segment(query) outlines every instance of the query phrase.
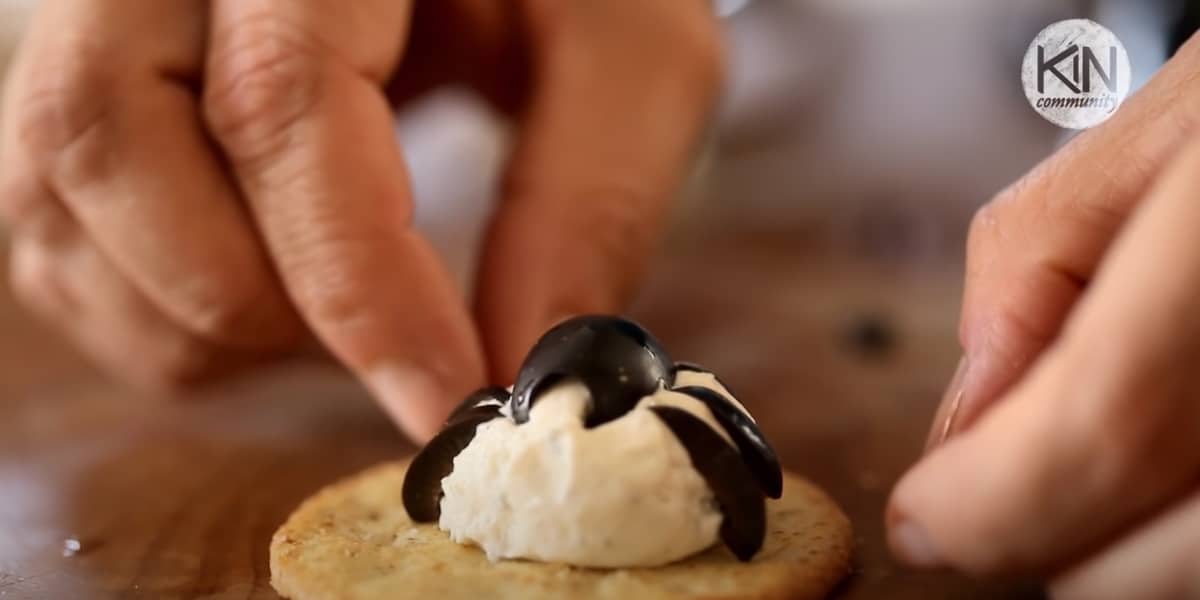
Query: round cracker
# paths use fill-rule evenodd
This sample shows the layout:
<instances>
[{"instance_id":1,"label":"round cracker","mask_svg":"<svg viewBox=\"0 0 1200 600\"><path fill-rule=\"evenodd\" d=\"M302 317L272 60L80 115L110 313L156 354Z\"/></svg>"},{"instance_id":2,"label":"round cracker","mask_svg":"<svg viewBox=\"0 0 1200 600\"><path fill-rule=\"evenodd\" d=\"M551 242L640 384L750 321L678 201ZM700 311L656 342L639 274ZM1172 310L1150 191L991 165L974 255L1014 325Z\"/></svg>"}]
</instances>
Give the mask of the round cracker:
<instances>
[{"instance_id":1,"label":"round cracker","mask_svg":"<svg viewBox=\"0 0 1200 600\"><path fill-rule=\"evenodd\" d=\"M749 563L740 562L721 544L682 561L658 568L602 570L526 561L490 562L479 548L454 543L436 524L413 524L401 503L401 489L408 460L379 465L324 489L303 503L274 535L269 549L273 586L281 595L296 600L363 600L417 598L462 599L544 599L615 600L673 598L716 599L815 599L824 597L849 570L853 533L847 517L821 490L800 477L785 472L783 499L768 501L768 533L762 550Z\"/></svg>"}]
</instances>

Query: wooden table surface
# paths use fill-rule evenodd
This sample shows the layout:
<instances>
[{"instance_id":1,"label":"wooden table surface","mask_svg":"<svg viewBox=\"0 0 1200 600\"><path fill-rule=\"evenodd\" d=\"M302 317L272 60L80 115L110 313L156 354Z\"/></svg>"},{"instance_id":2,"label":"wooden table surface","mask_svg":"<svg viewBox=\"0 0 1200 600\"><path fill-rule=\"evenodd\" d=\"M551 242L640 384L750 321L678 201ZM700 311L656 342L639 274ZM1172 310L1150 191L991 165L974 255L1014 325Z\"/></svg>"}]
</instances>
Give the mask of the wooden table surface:
<instances>
[{"instance_id":1,"label":"wooden table surface","mask_svg":"<svg viewBox=\"0 0 1200 600\"><path fill-rule=\"evenodd\" d=\"M267 548L270 535L299 501L325 484L378 461L399 457L412 451L355 384L332 367L298 364L209 390L183 403L140 397L105 381L44 329L20 314L7 293L0 289L0 598L276 598L268 583ZM852 516L857 536L856 567L836 597L857 599L1040 598L1035 589L1009 585L984 585L946 574L911 572L890 562L882 538L882 512L888 489L917 455L938 395L957 358L954 330L959 294L959 267L951 261L899 262L870 258L795 232L720 233L703 229L674 237L633 314L655 331L677 357L706 364L721 374L755 412L788 466L822 484Z\"/></svg>"}]
</instances>

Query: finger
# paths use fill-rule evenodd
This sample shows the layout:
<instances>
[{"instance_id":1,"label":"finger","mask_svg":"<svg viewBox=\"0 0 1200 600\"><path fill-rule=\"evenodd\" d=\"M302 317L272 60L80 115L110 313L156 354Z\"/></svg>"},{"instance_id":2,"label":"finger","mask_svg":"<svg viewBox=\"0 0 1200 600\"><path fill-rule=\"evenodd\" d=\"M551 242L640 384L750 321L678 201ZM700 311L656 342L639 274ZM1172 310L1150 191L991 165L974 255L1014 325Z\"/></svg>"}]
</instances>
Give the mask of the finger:
<instances>
[{"instance_id":1,"label":"finger","mask_svg":"<svg viewBox=\"0 0 1200 600\"><path fill-rule=\"evenodd\" d=\"M1200 429L1200 396L1196 389L1193 367L1200 358L1200 324L1193 317L1200 308L1200 248L1193 229L1200 215L1194 192L1200 188L1200 144L1194 144L1173 161L1120 238L1061 337L1020 384L975 427L924 460L899 483L891 501L891 537L896 552L919 564L946 563L978 574L1064 567L1107 543L1183 494L1194 482L1200 463L1200 447L1194 442Z\"/></svg>"},{"instance_id":2,"label":"finger","mask_svg":"<svg viewBox=\"0 0 1200 600\"><path fill-rule=\"evenodd\" d=\"M1196 568L1200 552L1200 493L1193 496L1101 553L1056 579L1052 586L1052 594L1058 600L1121 600L1132 598L1169 600L1200 597L1200 569Z\"/></svg>"},{"instance_id":3,"label":"finger","mask_svg":"<svg viewBox=\"0 0 1200 600\"><path fill-rule=\"evenodd\" d=\"M967 429L1028 367L1036 356L1056 338L1066 315L1096 271L1097 265L1123 222L1169 158L1175 154L1200 119L1200 81L1192 75L1200 59L1200 37L1183 48L1169 64L1107 124L1084 133L979 212L972 225L969 240L963 313L959 329L966 367L956 386L946 391L944 404L958 400L959 411L940 410L944 420L935 422L930 435L936 443L942 431L952 435Z\"/></svg>"},{"instance_id":4,"label":"finger","mask_svg":"<svg viewBox=\"0 0 1200 600\"><path fill-rule=\"evenodd\" d=\"M415 437L428 438L459 399L482 382L482 358L463 298L429 245L410 230L411 202L407 173L393 134L392 115L381 86L398 58L407 25L408 3L377 0L357 3L228 0L213 3L213 25L206 94L206 117L216 137L227 153L286 285L308 323L339 358L362 376L392 415Z\"/></svg>"},{"instance_id":5,"label":"finger","mask_svg":"<svg viewBox=\"0 0 1200 600\"><path fill-rule=\"evenodd\" d=\"M89 239L29 163L29 157L9 144L0 147L0 215L9 223L13 238L9 272L13 291L25 306L67 336L94 362L123 381L148 389L173 390L252 364L258 357L235 348L217 349L172 322L120 273Z\"/></svg>"},{"instance_id":6,"label":"finger","mask_svg":"<svg viewBox=\"0 0 1200 600\"><path fill-rule=\"evenodd\" d=\"M198 335L222 344L258 348L280 347L294 342L304 332L271 268L247 216L204 131L192 87L199 81L204 45L204 3L139 0L123 3L120 10L85 0L56 0L45 3L31 30L13 92L14 128L5 128L11 152L26 154L33 169L62 201L116 268L167 316Z\"/></svg>"},{"instance_id":7,"label":"finger","mask_svg":"<svg viewBox=\"0 0 1200 600\"><path fill-rule=\"evenodd\" d=\"M12 289L24 305L65 334L92 360L122 380L149 389L176 390L249 364L254 358L236 350L219 350L179 327L166 317L114 268L62 208L51 202L42 207L36 226L21 228L15 235L10 256Z\"/></svg>"},{"instance_id":8,"label":"finger","mask_svg":"<svg viewBox=\"0 0 1200 600\"><path fill-rule=\"evenodd\" d=\"M702 3L606 3L564 2L545 14L527 15L532 23L536 88L522 125L521 138L508 169L503 201L495 215L486 240L475 307L490 358L493 380L511 382L525 351L543 331L562 318L573 314L621 311L629 300L664 227L671 201L680 186L718 90L720 79L720 49L716 25Z\"/></svg>"}]
</instances>

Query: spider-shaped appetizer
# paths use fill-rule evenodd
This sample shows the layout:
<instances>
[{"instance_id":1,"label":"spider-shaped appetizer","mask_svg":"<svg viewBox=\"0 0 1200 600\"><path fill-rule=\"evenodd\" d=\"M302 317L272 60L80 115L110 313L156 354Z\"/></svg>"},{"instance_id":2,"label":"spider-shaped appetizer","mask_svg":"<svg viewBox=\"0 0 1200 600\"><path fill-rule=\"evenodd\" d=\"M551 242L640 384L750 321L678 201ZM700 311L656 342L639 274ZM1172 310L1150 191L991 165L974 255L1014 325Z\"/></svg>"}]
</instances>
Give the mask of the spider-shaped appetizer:
<instances>
[{"instance_id":1,"label":"spider-shaped appetizer","mask_svg":"<svg viewBox=\"0 0 1200 600\"><path fill-rule=\"evenodd\" d=\"M681 408L655 405L649 407L687 450L693 466L713 493L723 517L719 532L723 541L740 560L749 560L761 547L766 531L765 496L780 498L783 489L779 460L753 419L734 401L709 387L693 386L674 387L679 371L708 372L691 363L673 362L658 341L635 322L612 316L582 316L565 321L547 332L533 347L521 367L512 392L500 387L487 387L470 395L453 411L440 433L414 458L403 485L403 503L415 522L434 522L440 518L441 480L451 473L455 457L471 442L479 425L496 418L510 418L519 425L527 422L540 393L561 382L574 379L582 383L591 394L583 425L589 428L600 426L629 412L645 397L663 388L691 396L704 404L735 445L731 445L700 418Z\"/></svg>"}]
</instances>

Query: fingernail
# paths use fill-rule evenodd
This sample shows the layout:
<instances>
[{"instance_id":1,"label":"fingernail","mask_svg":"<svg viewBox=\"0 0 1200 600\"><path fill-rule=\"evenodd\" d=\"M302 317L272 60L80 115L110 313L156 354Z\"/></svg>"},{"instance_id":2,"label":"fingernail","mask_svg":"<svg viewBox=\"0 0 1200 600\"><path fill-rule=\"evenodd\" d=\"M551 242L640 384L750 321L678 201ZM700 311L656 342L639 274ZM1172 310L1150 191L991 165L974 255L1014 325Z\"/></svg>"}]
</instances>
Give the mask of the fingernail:
<instances>
[{"instance_id":1,"label":"fingernail","mask_svg":"<svg viewBox=\"0 0 1200 600\"><path fill-rule=\"evenodd\" d=\"M437 434L440 423L446 415L442 413L443 408L449 406L444 387L426 369L402 364L388 364L371 370L366 379L366 384L373 395L385 410L410 438L421 445Z\"/></svg>"},{"instance_id":2,"label":"fingernail","mask_svg":"<svg viewBox=\"0 0 1200 600\"><path fill-rule=\"evenodd\" d=\"M903 518L889 529L889 539L892 549L902 561L911 566L922 568L930 568L940 566L942 562L940 556L932 545L926 532L920 525L909 519Z\"/></svg>"},{"instance_id":3,"label":"fingernail","mask_svg":"<svg viewBox=\"0 0 1200 600\"><path fill-rule=\"evenodd\" d=\"M970 363L965 355L960 360L953 376L944 393L936 413L932 427L928 435L925 450L926 454L943 444L955 432L954 426L960 410Z\"/></svg>"}]
</instances>

